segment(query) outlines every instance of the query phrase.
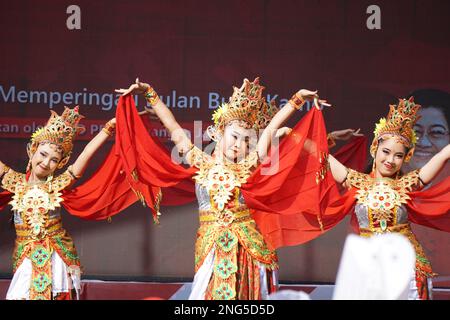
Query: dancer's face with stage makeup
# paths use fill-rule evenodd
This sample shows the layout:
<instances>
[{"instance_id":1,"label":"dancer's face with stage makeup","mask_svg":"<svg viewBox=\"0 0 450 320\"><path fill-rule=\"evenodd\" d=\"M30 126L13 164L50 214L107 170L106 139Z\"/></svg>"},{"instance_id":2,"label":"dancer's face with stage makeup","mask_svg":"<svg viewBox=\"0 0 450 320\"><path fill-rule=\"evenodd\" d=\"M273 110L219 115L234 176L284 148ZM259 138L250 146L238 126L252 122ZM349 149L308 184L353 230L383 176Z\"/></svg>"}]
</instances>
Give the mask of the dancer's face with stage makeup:
<instances>
[{"instance_id":1,"label":"dancer's face with stage makeup","mask_svg":"<svg viewBox=\"0 0 450 320\"><path fill-rule=\"evenodd\" d=\"M384 138L380 140L376 154L375 158L375 162L376 166L375 171L376 177L393 177L401 168L403 164L405 157L407 153L407 149L405 145L399 140L401 138L394 136L389 136L388 138Z\"/></svg>"},{"instance_id":2,"label":"dancer's face with stage makeup","mask_svg":"<svg viewBox=\"0 0 450 320\"><path fill-rule=\"evenodd\" d=\"M219 143L219 149L226 158L231 161L236 162L240 161L247 156L252 148L250 147L255 145L256 137L255 130L248 128L248 126L245 122L241 121L232 121L227 124L224 130L223 136Z\"/></svg>"},{"instance_id":3,"label":"dancer's face with stage makeup","mask_svg":"<svg viewBox=\"0 0 450 320\"><path fill-rule=\"evenodd\" d=\"M40 143L36 151L32 156L31 161L31 169L34 176L40 180L43 180L49 176L53 174L62 158L62 151L57 145L49 143L44 143Z\"/></svg>"}]
</instances>

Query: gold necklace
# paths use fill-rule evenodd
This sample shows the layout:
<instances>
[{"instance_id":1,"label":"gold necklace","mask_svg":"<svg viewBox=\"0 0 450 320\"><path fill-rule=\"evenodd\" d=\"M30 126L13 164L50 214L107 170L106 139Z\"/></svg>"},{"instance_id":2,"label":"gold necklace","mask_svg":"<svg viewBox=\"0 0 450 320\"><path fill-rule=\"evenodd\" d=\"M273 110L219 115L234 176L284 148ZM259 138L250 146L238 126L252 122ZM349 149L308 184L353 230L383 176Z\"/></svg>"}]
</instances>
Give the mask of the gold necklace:
<instances>
[{"instance_id":1,"label":"gold necklace","mask_svg":"<svg viewBox=\"0 0 450 320\"><path fill-rule=\"evenodd\" d=\"M23 219L31 229L32 235L36 239L45 237L46 233L45 229L49 217L48 212L57 208L63 200L61 191L72 182L70 175L67 171L62 174L55 179L39 183L32 182L32 183L27 182L25 174L20 173L10 170L4 177L2 181L3 188L14 194L10 202L12 209L25 218Z\"/></svg>"},{"instance_id":2,"label":"gold necklace","mask_svg":"<svg viewBox=\"0 0 450 320\"><path fill-rule=\"evenodd\" d=\"M406 203L410 198L408 193L412 191L414 187L418 185L418 179L419 175L418 170L413 171L397 179L387 178L374 178L367 174L362 174L349 168L348 180L351 186L358 189L356 194L357 202L366 206L369 214L373 219L371 222L379 223L382 230L386 230L389 222L395 223L398 207Z\"/></svg>"},{"instance_id":3,"label":"gold necklace","mask_svg":"<svg viewBox=\"0 0 450 320\"><path fill-rule=\"evenodd\" d=\"M207 189L214 203L219 211L223 211L227 202L230 200L233 195L233 190L245 183L248 178L251 174L251 169L257 164L258 158L256 151L251 152L248 156L236 163L221 159L222 158L209 156L196 147L194 147L192 151L192 164L199 169L194 177L195 181Z\"/></svg>"}]
</instances>

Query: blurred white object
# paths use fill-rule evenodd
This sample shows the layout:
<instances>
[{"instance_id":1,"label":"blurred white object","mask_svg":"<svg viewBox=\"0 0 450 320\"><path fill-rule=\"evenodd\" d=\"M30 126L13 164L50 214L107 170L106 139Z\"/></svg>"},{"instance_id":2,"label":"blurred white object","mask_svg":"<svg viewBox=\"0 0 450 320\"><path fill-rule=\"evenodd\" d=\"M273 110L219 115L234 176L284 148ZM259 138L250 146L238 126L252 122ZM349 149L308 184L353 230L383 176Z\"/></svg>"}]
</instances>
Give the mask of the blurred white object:
<instances>
[{"instance_id":1,"label":"blurred white object","mask_svg":"<svg viewBox=\"0 0 450 320\"><path fill-rule=\"evenodd\" d=\"M333 300L340 300L345 299L352 300L390 300L407 299L411 280L414 279L415 261L415 252L411 244L407 238L402 235L391 233L364 238L356 235L349 235L346 240L337 276Z\"/></svg>"},{"instance_id":2,"label":"blurred white object","mask_svg":"<svg viewBox=\"0 0 450 320\"><path fill-rule=\"evenodd\" d=\"M311 299L308 294L302 291L290 290L281 290L276 292L269 295L267 299L268 300L311 300Z\"/></svg>"}]
</instances>

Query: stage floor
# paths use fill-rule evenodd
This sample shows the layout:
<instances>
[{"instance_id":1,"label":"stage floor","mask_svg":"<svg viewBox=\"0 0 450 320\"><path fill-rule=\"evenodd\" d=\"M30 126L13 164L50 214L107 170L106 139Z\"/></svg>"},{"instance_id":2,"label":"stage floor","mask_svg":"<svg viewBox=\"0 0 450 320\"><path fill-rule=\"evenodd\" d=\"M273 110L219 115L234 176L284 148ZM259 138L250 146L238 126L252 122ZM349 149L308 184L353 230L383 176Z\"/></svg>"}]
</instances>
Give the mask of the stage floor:
<instances>
[{"instance_id":1,"label":"stage floor","mask_svg":"<svg viewBox=\"0 0 450 320\"><path fill-rule=\"evenodd\" d=\"M147 282L133 282L111 281L89 280L82 280L82 289L80 299L85 300L139 300L152 299L175 300L183 300L187 299L191 288L191 283L169 283ZM281 284L280 290L288 289L291 290L303 291L309 294L312 300L330 300L335 286L331 285L291 284ZM433 282L433 300L450 300L450 279L444 278ZM0 280L0 299L5 299L10 280Z\"/></svg>"}]
</instances>

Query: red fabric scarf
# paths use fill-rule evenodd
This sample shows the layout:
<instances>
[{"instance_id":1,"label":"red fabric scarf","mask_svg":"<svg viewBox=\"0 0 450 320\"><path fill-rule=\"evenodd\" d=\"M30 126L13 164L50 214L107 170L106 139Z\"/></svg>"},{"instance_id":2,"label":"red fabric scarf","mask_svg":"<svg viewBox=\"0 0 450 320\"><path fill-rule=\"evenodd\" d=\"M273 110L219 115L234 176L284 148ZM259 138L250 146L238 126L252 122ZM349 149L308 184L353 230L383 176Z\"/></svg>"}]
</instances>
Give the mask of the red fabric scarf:
<instances>
[{"instance_id":1,"label":"red fabric scarf","mask_svg":"<svg viewBox=\"0 0 450 320\"><path fill-rule=\"evenodd\" d=\"M350 189L344 195L340 195L324 157L328 152L325 127L321 112L313 107L293 129L290 135L284 138L278 147L272 149L269 159L279 167L273 174L267 175L268 163L263 163L256 169L242 188L243 195L261 232L270 246L275 249L284 246L300 244L315 238L336 225L348 214L352 213L355 202L355 189ZM133 98L126 96L119 99L116 114L117 126L116 143L99 170L84 184L72 190L65 191L63 205L72 214L84 219L99 220L116 214L138 200L137 194L147 204L155 216L158 207L160 188L176 189L175 194L180 194L180 189L184 197L172 203L181 204L193 200L193 183L189 181L196 172L195 168L186 168L172 162L169 154L164 146L150 136L137 112ZM407 203L411 221L423 225L441 230L450 231L450 221L448 213L450 209L450 178L427 190L410 193L411 200ZM357 139L337 157L360 166L364 165L366 152L363 140ZM4 206L11 198L11 194L3 191L0 195L0 206ZM272 156L278 151L279 158Z\"/></svg>"},{"instance_id":2,"label":"red fabric scarf","mask_svg":"<svg viewBox=\"0 0 450 320\"><path fill-rule=\"evenodd\" d=\"M301 243L310 240L337 224L350 210L354 203L353 193L349 191L347 197L340 197L333 178L327 168L325 157L328 151L325 128L321 112L314 108L304 117L288 136L283 139L279 147L279 169L275 174L269 175L263 174L269 165L264 163L257 168L242 189L247 204L252 210L253 215L268 243L274 248ZM150 186L163 188L174 187L184 192L186 201L192 199L188 194L193 194L193 183L185 181L195 173L195 168L188 169L172 162L167 150L150 136L136 110L133 98L123 97L119 99L117 110L117 145L124 158L127 175L131 177L134 170L138 173L139 181ZM355 156L360 155L360 163L364 163L366 150L360 147L355 147ZM305 141L309 141L312 147L308 153L303 147ZM352 145L363 146L362 139L356 139ZM322 169L323 178L316 180ZM324 211L323 218L317 215ZM133 186L138 191L140 186Z\"/></svg>"},{"instance_id":3,"label":"red fabric scarf","mask_svg":"<svg viewBox=\"0 0 450 320\"><path fill-rule=\"evenodd\" d=\"M335 226L348 214L353 213L356 190L352 188L343 195L339 195L338 190L330 171L324 170L327 166L323 156L327 151L326 130L321 112L313 107L299 122L293 129L291 134L283 139L278 148L279 159L270 158L273 162L277 162L279 167L275 174L269 175L263 174L269 164L261 164L254 172L242 188L242 192L259 228L269 245L273 248L303 243L312 239ZM135 109L134 102L129 96L119 99L117 110L117 123L132 129L124 131L129 134L128 141L133 141L130 153L138 160L129 166L128 173L137 168L141 181L155 187L179 187L187 195L192 192L192 184L183 184L185 179L190 179L196 170L172 163L166 149L149 136ZM445 196L449 190L450 182L447 180L427 190L411 193L413 199L408 205L411 210L411 221L448 231L448 222L447 213L450 209L450 197ZM365 164L366 140L356 139L351 143L352 147L346 147L337 155L346 166L350 162L354 168L362 170ZM309 148L304 148L305 142L309 143ZM316 181L322 171L321 179Z\"/></svg>"}]
</instances>

